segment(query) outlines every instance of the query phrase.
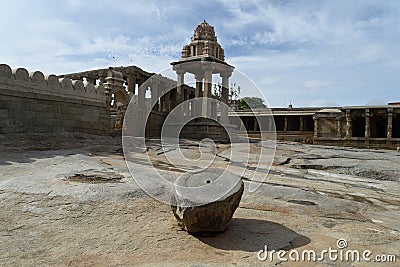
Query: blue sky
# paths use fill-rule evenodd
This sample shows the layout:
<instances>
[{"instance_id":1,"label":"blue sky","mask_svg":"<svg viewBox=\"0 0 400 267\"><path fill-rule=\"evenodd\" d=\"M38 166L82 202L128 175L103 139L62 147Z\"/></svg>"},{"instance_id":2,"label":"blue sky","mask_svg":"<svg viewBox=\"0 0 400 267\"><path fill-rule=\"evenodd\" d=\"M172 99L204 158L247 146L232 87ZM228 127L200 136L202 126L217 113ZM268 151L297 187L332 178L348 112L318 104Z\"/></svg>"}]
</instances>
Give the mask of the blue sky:
<instances>
[{"instance_id":1,"label":"blue sky","mask_svg":"<svg viewBox=\"0 0 400 267\"><path fill-rule=\"evenodd\" d=\"M220 43L225 50L226 60L252 79L260 88L272 107L287 106L290 101L295 107L307 106L384 104L391 101L400 101L400 1L285 1L230 1L226 0L204 1L91 1L87 0L47 1L15 1L4 1L0 13L0 22L2 29L0 48L0 62L8 64L13 68L24 67L31 71L40 70L46 73L61 74L111 66L136 65L150 72L158 72L168 67L170 62L178 59L183 45L189 42L195 27L204 19L214 26ZM244 87L241 95L246 95Z\"/></svg>"}]
</instances>

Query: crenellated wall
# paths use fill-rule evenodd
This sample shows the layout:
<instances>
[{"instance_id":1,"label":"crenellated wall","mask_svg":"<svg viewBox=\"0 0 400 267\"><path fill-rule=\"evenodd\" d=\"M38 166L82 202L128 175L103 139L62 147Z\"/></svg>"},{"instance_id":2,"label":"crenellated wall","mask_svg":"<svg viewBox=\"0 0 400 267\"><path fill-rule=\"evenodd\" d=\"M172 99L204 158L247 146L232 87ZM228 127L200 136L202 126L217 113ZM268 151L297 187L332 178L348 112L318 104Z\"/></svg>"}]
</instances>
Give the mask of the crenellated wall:
<instances>
[{"instance_id":1,"label":"crenellated wall","mask_svg":"<svg viewBox=\"0 0 400 267\"><path fill-rule=\"evenodd\" d=\"M59 78L55 75L50 75L46 76L39 71L29 73L25 68L11 69L7 64L0 64L0 134L11 133L38 132L81 132L97 134L109 134L112 130L110 119L109 109L107 105L105 91L103 85L96 85L78 80L72 80L68 78Z\"/></svg>"}]
</instances>

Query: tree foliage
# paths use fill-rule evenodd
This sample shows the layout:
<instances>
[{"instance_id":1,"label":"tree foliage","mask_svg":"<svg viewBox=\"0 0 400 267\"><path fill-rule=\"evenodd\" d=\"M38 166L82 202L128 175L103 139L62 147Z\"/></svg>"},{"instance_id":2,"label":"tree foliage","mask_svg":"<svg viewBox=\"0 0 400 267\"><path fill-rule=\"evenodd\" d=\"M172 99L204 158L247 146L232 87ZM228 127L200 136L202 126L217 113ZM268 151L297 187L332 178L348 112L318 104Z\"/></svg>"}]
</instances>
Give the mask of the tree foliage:
<instances>
[{"instance_id":1,"label":"tree foliage","mask_svg":"<svg viewBox=\"0 0 400 267\"><path fill-rule=\"evenodd\" d=\"M266 105L264 104L264 100L258 97L245 97L240 99L240 103L239 108L241 110L249 109L253 109L266 108Z\"/></svg>"}]
</instances>

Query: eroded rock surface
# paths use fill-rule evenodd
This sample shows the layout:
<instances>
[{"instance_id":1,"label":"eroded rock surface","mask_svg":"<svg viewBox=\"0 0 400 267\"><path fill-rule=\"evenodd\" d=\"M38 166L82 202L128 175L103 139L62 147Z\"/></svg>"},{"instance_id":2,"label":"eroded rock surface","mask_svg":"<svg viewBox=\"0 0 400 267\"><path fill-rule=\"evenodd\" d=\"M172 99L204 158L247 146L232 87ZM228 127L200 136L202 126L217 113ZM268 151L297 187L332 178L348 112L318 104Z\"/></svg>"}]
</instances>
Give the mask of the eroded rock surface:
<instances>
[{"instance_id":1,"label":"eroded rock surface","mask_svg":"<svg viewBox=\"0 0 400 267\"><path fill-rule=\"evenodd\" d=\"M0 266L224 266L340 266L344 265L361 266L375 266L379 263L357 262L333 262L328 259L320 262L281 262L275 257L273 261L259 262L256 253L267 245L269 250L294 249L300 252L312 249L319 252L330 247L337 249L336 242L340 237L348 242L348 249L371 250L373 255L386 254L397 254L397 263L379 264L385 266L397 266L400 258L400 184L398 180L400 168L400 153L393 151L341 148L283 143L277 144L276 161L266 179L255 193L249 193L248 187L254 165L250 163L243 177L245 187L241 201L231 220L228 230L214 237L189 235L178 226L169 206L153 200L138 187L130 176L123 157L118 151L119 146L114 140L89 138L73 147L57 147L58 140L53 144L50 139L45 139L52 150L35 151L43 147L28 148L5 140L0 148ZM109 172L113 171L124 176L120 183L82 183L65 179L69 175L79 173L89 169ZM175 177L183 173L167 162L165 155L173 157L177 149L172 147L163 153L157 153L160 145L155 143L148 146L154 166L161 173ZM224 168L228 162L227 145L218 144L215 168ZM197 158L197 143L189 143L183 148L185 154ZM369 175L361 175L364 170L384 171L390 180ZM149 165L143 165L137 172L148 170ZM307 168L297 168L293 165L303 165ZM241 162L234 162L232 166L239 166Z\"/></svg>"}]
</instances>

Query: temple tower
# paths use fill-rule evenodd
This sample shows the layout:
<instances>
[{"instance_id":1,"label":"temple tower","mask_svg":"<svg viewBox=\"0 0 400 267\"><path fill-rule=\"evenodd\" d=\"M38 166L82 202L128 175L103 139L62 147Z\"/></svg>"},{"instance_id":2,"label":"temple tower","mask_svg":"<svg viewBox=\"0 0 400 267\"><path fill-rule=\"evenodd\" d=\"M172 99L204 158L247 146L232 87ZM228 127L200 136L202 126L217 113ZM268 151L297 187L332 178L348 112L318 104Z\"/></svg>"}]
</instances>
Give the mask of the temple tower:
<instances>
[{"instance_id":1,"label":"temple tower","mask_svg":"<svg viewBox=\"0 0 400 267\"><path fill-rule=\"evenodd\" d=\"M234 67L225 62L224 50L218 42L215 34L214 27L209 25L205 20L195 28L194 33L189 44L184 46L182 50L182 57L178 61L170 63L177 75L177 104L187 100L187 95L184 90L184 76L186 72L194 75L196 82L195 94L194 97L203 97L203 101L200 106L199 102L195 106L191 106L192 114L200 114L205 117L210 118L217 119L216 105L217 103L212 95L212 76L217 73L221 78L222 89L220 98L222 102L228 104L229 84L229 79L234 69ZM228 123L228 111L226 107L220 108L220 123Z\"/></svg>"}]
</instances>

